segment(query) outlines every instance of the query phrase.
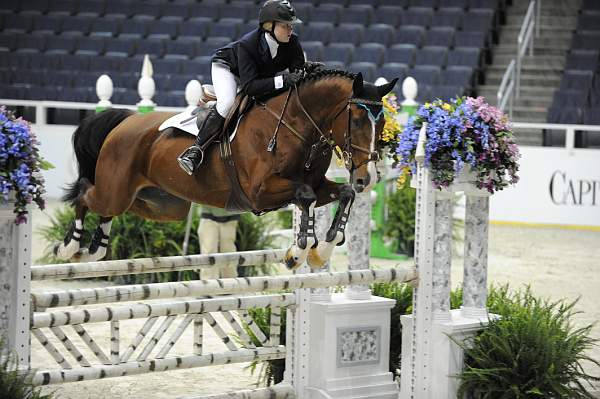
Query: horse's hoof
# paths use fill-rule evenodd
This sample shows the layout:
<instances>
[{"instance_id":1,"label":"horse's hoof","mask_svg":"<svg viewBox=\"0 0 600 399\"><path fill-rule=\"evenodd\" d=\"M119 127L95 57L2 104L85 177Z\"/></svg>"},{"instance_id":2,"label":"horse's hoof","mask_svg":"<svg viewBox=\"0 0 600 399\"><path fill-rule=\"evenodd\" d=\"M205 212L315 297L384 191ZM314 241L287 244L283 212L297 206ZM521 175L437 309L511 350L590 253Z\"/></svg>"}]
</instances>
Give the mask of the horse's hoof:
<instances>
[{"instance_id":1,"label":"horse's hoof","mask_svg":"<svg viewBox=\"0 0 600 399\"><path fill-rule=\"evenodd\" d=\"M87 262L89 257L88 250L87 248L83 248L85 249L81 249L74 254L71 258L71 261L76 262Z\"/></svg>"},{"instance_id":2,"label":"horse's hoof","mask_svg":"<svg viewBox=\"0 0 600 399\"><path fill-rule=\"evenodd\" d=\"M55 257L57 257L59 256L58 251L59 253L59 249L62 244L62 242L57 242L53 247L52 251Z\"/></svg>"},{"instance_id":3,"label":"horse's hoof","mask_svg":"<svg viewBox=\"0 0 600 399\"><path fill-rule=\"evenodd\" d=\"M323 259L320 254L317 248L311 248L310 250L307 258L307 262L311 268L311 269L315 270L322 269L327 261L327 260Z\"/></svg>"},{"instance_id":4,"label":"horse's hoof","mask_svg":"<svg viewBox=\"0 0 600 399\"><path fill-rule=\"evenodd\" d=\"M291 248L289 249L288 249L284 257L284 262L286 266L289 270L292 270L298 268L300 264L298 261L298 257L293 256Z\"/></svg>"}]
</instances>

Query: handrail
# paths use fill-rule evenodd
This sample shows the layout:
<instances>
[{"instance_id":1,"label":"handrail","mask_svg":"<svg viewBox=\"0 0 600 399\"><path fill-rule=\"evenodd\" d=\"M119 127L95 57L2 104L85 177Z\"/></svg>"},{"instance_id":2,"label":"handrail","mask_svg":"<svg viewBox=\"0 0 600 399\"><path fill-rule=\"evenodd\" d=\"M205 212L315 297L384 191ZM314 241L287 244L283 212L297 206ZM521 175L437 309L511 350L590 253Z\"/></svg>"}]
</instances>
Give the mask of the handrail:
<instances>
[{"instance_id":1,"label":"handrail","mask_svg":"<svg viewBox=\"0 0 600 399\"><path fill-rule=\"evenodd\" d=\"M517 44L516 79L516 97L518 98L520 94L520 88L522 59L529 47L529 55L533 56L533 45L534 31L536 24L536 0L532 0L530 3L518 36Z\"/></svg>"},{"instance_id":2,"label":"handrail","mask_svg":"<svg viewBox=\"0 0 600 399\"><path fill-rule=\"evenodd\" d=\"M514 93L516 81L515 70L515 58L509 64L508 68L504 74L502 81L498 89L497 96L497 104L498 108L504 111L508 101L508 110L509 116L512 120L513 112Z\"/></svg>"}]
</instances>

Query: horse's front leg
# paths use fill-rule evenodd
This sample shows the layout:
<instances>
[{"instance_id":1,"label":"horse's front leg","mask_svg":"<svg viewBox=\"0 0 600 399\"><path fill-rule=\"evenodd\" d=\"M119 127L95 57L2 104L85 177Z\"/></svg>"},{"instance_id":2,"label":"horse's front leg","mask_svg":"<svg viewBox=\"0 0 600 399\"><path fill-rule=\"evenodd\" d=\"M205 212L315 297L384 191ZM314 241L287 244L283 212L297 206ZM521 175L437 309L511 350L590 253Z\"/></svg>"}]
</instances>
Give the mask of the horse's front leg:
<instances>
[{"instance_id":1,"label":"horse's front leg","mask_svg":"<svg viewBox=\"0 0 600 399\"><path fill-rule=\"evenodd\" d=\"M290 269L294 269L300 266L307 258L309 251L318 244L315 232L315 227L314 208L317 202L317 197L313 190L310 186L304 184L297 187L295 191L295 203L301 211L301 216L298 234L296 241L287 251L284 260L286 266Z\"/></svg>"},{"instance_id":2,"label":"horse's front leg","mask_svg":"<svg viewBox=\"0 0 600 399\"><path fill-rule=\"evenodd\" d=\"M345 240L345 229L353 202L356 194L350 185L340 185L338 197L339 199L339 205L332 223L327 233L324 241L319 242L317 246L310 249L308 257L308 264L313 269L321 269L327 261L331 258L334 248L343 244Z\"/></svg>"}]
</instances>

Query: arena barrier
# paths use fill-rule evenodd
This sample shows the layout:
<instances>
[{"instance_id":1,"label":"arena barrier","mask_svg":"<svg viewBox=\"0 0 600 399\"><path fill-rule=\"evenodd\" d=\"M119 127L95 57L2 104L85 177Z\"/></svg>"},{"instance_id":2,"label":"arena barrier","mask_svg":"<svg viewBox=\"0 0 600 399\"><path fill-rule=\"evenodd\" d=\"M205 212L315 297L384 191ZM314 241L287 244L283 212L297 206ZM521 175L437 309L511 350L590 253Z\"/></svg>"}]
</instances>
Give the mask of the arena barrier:
<instances>
[{"instance_id":1,"label":"arena barrier","mask_svg":"<svg viewBox=\"0 0 600 399\"><path fill-rule=\"evenodd\" d=\"M33 384L43 385L257 360L285 359L284 382L275 387L210 396L205 398L264 398L268 397L313 398L398 398L455 398L458 381L454 376L462 370L462 353L456 342L475 334L487 321L487 265L488 193L475 189L469 174L445 191L433 191L428 170L422 167L424 133L422 132L418 171L413 183L417 190L415 267L400 267L384 270L365 269L369 263L369 229L364 228L370 219L370 193L358 194L348 227L349 270L345 272L309 271L303 266L295 275L254 277L135 285L46 292L30 292L30 280L66 279L194 269L224 264L248 264L280 261L283 250L275 250L72 264L31 266L31 223L15 226L11 204L0 206L0 276L5 283L0 289L0 327L7 332L9 346L17 353L20 368L37 369L30 362L30 336L35 337L58 364L58 368L34 371ZM390 310L394 305L394 300L371 296L367 283L393 281L415 284L413 314L402 318L403 332L400 389L389 370ZM463 306L460 310L449 310L452 227L452 195L455 191L466 193L466 204ZM207 353L202 344L205 328L212 328L227 350ZM270 309L269 331L262 331L248 314L252 308ZM182 355L169 354L189 327L192 331L191 351ZM109 323L110 338L91 337L88 323ZM139 321L134 336L128 343L121 340L122 323ZM328 225L329 209L317 208L317 234L321 235ZM346 286L345 292L331 294L331 287ZM281 327L281 314L287 311L285 332ZM226 329L233 330L236 340L226 334ZM281 345L282 333L287 344Z\"/></svg>"}]
</instances>

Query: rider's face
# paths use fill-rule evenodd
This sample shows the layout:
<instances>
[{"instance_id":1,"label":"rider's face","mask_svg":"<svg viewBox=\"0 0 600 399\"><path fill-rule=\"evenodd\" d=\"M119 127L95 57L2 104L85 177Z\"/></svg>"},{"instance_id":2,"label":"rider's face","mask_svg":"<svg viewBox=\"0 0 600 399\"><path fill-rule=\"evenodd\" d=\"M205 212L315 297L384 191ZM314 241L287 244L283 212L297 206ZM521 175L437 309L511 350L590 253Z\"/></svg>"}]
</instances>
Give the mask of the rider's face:
<instances>
[{"instance_id":1,"label":"rider's face","mask_svg":"<svg viewBox=\"0 0 600 399\"><path fill-rule=\"evenodd\" d=\"M274 34L278 41L281 42L287 43L290 39L293 31L293 25L291 24L284 23L280 22L276 22L275 25Z\"/></svg>"}]
</instances>

